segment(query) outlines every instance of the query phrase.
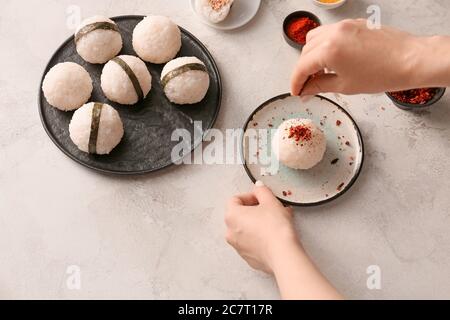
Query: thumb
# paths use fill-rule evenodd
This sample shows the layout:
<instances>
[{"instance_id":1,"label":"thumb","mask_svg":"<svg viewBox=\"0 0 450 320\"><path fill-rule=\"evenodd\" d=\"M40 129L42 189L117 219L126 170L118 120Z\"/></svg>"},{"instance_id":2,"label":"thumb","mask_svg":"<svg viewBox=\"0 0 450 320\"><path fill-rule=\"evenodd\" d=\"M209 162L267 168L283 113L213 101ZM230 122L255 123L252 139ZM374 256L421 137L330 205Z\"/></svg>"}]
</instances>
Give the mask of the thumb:
<instances>
[{"instance_id":1,"label":"thumb","mask_svg":"<svg viewBox=\"0 0 450 320\"><path fill-rule=\"evenodd\" d=\"M253 191L255 196L260 204L271 203L275 203L279 204L279 203L278 199L274 196L271 190L267 187L266 187L262 181L257 181L255 184L254 191Z\"/></svg>"},{"instance_id":2,"label":"thumb","mask_svg":"<svg viewBox=\"0 0 450 320\"><path fill-rule=\"evenodd\" d=\"M342 87L341 82L339 78L336 74L322 74L310 79L305 85L301 94L303 96L308 96L315 95L320 93L335 92L340 92L340 88Z\"/></svg>"}]
</instances>

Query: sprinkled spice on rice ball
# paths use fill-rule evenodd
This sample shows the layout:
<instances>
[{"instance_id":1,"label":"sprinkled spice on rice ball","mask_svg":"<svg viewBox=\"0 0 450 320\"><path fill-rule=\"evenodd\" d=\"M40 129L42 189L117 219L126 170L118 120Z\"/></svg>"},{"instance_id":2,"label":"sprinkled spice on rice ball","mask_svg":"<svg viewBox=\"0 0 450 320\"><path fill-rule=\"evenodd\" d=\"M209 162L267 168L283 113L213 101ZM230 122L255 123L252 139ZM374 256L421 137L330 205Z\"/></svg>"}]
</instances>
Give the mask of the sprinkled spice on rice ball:
<instances>
[{"instance_id":1,"label":"sprinkled spice on rice ball","mask_svg":"<svg viewBox=\"0 0 450 320\"><path fill-rule=\"evenodd\" d=\"M137 57L128 55L122 55L114 58L105 65L101 77L101 86L105 95L109 100L126 105L132 105L145 98L151 90L152 83L152 78L145 63Z\"/></svg>"},{"instance_id":2,"label":"sprinkled spice on rice ball","mask_svg":"<svg viewBox=\"0 0 450 320\"><path fill-rule=\"evenodd\" d=\"M208 71L204 63L196 57L182 57L173 60L166 64L162 71L161 78L161 84L168 99L172 102L178 104L194 104L203 100L209 88L210 83L210 79Z\"/></svg>"},{"instance_id":3,"label":"sprinkled spice on rice ball","mask_svg":"<svg viewBox=\"0 0 450 320\"><path fill-rule=\"evenodd\" d=\"M100 154L98 155L108 154L119 144L124 134L123 124L118 113L114 108L107 104L91 102L83 106L75 112L69 126L70 137L73 142L81 151L92 154Z\"/></svg>"},{"instance_id":4,"label":"sprinkled spice on rice ball","mask_svg":"<svg viewBox=\"0 0 450 320\"><path fill-rule=\"evenodd\" d=\"M196 0L196 10L205 18L209 21L213 23L217 23L221 22L227 18L229 14L234 1L235 0Z\"/></svg>"},{"instance_id":5,"label":"sprinkled spice on rice ball","mask_svg":"<svg viewBox=\"0 0 450 320\"><path fill-rule=\"evenodd\" d=\"M157 64L166 63L175 57L181 48L181 32L177 25L168 18L163 16L148 16L141 21L135 28L133 32L133 47L138 56L145 61Z\"/></svg>"},{"instance_id":6,"label":"sprinkled spice on rice ball","mask_svg":"<svg viewBox=\"0 0 450 320\"><path fill-rule=\"evenodd\" d=\"M316 165L322 160L326 150L326 146L327 142L324 133L316 126L312 120L308 119L289 119L281 124L273 138L272 143L273 150L279 161L288 167L295 169L305 170L310 169Z\"/></svg>"},{"instance_id":7,"label":"sprinkled spice on rice ball","mask_svg":"<svg viewBox=\"0 0 450 320\"><path fill-rule=\"evenodd\" d=\"M101 64L105 63L116 56L121 51L123 43L119 29L115 22L108 18L101 16L94 16L83 21L76 31L75 36L76 49L79 55L86 61L93 64Z\"/></svg>"},{"instance_id":8,"label":"sprinkled spice on rice ball","mask_svg":"<svg viewBox=\"0 0 450 320\"><path fill-rule=\"evenodd\" d=\"M72 62L63 62L65 63L60 63L51 68L44 78L42 89L45 97L49 104L58 109L65 111L69 111L77 109L87 102L91 96L93 89L92 81L87 71L81 66Z\"/></svg>"}]
</instances>

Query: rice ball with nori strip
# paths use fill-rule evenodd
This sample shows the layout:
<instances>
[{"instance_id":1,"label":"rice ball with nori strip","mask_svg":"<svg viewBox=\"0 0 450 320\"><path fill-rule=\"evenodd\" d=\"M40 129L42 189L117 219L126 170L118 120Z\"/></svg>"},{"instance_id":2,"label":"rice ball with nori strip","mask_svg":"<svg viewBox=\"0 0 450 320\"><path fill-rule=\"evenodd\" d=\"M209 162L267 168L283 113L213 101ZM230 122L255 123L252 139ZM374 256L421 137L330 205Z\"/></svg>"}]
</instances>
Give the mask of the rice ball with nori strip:
<instances>
[{"instance_id":1,"label":"rice ball with nori strip","mask_svg":"<svg viewBox=\"0 0 450 320\"><path fill-rule=\"evenodd\" d=\"M93 86L91 78L87 71L81 66L72 62L63 62L65 63L60 63L51 68L44 78L42 89L47 102L54 107L63 111L69 111L77 109L87 102L91 96L93 90Z\"/></svg>"},{"instance_id":2,"label":"rice ball with nori strip","mask_svg":"<svg viewBox=\"0 0 450 320\"><path fill-rule=\"evenodd\" d=\"M173 60L166 64L162 71L161 78L161 83L166 95L171 102L178 104L194 104L203 100L209 88L210 83L210 79L208 71L204 63L196 57L182 57Z\"/></svg>"},{"instance_id":3,"label":"rice ball with nori strip","mask_svg":"<svg viewBox=\"0 0 450 320\"><path fill-rule=\"evenodd\" d=\"M101 16L94 16L83 21L76 31L75 36L76 49L79 55L86 61L95 64L101 64L105 63L117 55L121 51L123 43L119 29L115 22L108 18Z\"/></svg>"},{"instance_id":4,"label":"rice ball with nori strip","mask_svg":"<svg viewBox=\"0 0 450 320\"><path fill-rule=\"evenodd\" d=\"M118 112L114 108L107 104L92 102L83 106L75 112L69 126L70 137L73 142L81 151L92 154L100 154L98 155L108 154L119 144L124 134L123 124Z\"/></svg>"},{"instance_id":5,"label":"rice ball with nori strip","mask_svg":"<svg viewBox=\"0 0 450 320\"><path fill-rule=\"evenodd\" d=\"M181 48L181 32L177 25L168 18L163 16L148 16L141 21L135 28L133 32L133 37L132 41L133 47L138 56L145 61L157 64L166 63L175 57Z\"/></svg>"},{"instance_id":6,"label":"rice ball with nori strip","mask_svg":"<svg viewBox=\"0 0 450 320\"><path fill-rule=\"evenodd\" d=\"M145 63L137 57L128 55L122 55L114 58L105 65L101 77L101 86L105 95L109 100L126 105L132 105L145 98L151 90L152 77Z\"/></svg>"},{"instance_id":7,"label":"rice ball with nori strip","mask_svg":"<svg viewBox=\"0 0 450 320\"><path fill-rule=\"evenodd\" d=\"M289 119L281 124L273 138L272 143L273 150L279 161L288 167L295 169L305 170L310 169L316 165L322 160L326 150L327 141L324 134L312 120L308 119Z\"/></svg>"}]
</instances>

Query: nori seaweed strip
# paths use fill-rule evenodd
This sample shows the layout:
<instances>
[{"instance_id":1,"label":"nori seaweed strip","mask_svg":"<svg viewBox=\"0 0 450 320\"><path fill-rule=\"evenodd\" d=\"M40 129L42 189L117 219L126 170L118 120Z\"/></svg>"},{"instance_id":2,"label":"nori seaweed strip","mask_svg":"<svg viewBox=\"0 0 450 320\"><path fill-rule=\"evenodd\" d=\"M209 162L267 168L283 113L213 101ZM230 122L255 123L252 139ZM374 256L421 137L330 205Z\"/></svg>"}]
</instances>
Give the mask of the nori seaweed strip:
<instances>
[{"instance_id":1,"label":"nori seaweed strip","mask_svg":"<svg viewBox=\"0 0 450 320\"><path fill-rule=\"evenodd\" d=\"M82 37L95 30L101 29L104 30L109 30L119 32L119 29L117 25L109 22L98 22L90 24L89 24L83 27L76 33L75 38L75 43L77 43Z\"/></svg>"},{"instance_id":2,"label":"nori seaweed strip","mask_svg":"<svg viewBox=\"0 0 450 320\"><path fill-rule=\"evenodd\" d=\"M118 57L115 57L115 58L111 60L113 61L119 65L125 72L128 76L131 81L134 88L138 97L138 100L142 100L144 98L144 94L138 79L133 71L125 61Z\"/></svg>"},{"instance_id":3,"label":"nori seaweed strip","mask_svg":"<svg viewBox=\"0 0 450 320\"><path fill-rule=\"evenodd\" d=\"M161 82L161 84L163 88L164 89L168 82L174 78L186 72L190 71L194 71L196 70L201 71L208 72L206 68L203 64L197 63L191 63L179 67L167 73L163 78Z\"/></svg>"},{"instance_id":4,"label":"nori seaweed strip","mask_svg":"<svg viewBox=\"0 0 450 320\"><path fill-rule=\"evenodd\" d=\"M88 150L90 154L96 154L97 152L96 148L97 144L99 126L103 104L101 103L94 103L93 110L92 109L91 127Z\"/></svg>"}]
</instances>

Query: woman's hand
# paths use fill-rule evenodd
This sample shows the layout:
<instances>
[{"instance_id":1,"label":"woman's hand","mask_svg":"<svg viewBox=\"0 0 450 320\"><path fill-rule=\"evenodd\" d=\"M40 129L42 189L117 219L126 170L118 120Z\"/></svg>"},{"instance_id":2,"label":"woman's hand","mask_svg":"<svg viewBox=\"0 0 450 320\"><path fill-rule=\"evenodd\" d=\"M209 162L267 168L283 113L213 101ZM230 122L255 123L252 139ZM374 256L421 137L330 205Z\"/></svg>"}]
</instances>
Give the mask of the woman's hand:
<instances>
[{"instance_id":1,"label":"woman's hand","mask_svg":"<svg viewBox=\"0 0 450 320\"><path fill-rule=\"evenodd\" d=\"M272 274L274 271L274 260L278 253L285 248L290 247L294 244L298 244L297 237L293 225L292 209L284 207L272 193L272 192L258 181L254 188L253 192L233 197L229 202L225 218L227 228L226 241L231 244L252 268Z\"/></svg>"},{"instance_id":2,"label":"woman's hand","mask_svg":"<svg viewBox=\"0 0 450 320\"><path fill-rule=\"evenodd\" d=\"M296 235L293 223L292 209L284 207L277 199L268 188L260 182L256 182L254 190L250 193L233 197L229 203L225 218L227 226L227 240L247 262L251 267L274 275L276 279L282 298L287 299L342 299L342 297L320 272L305 252Z\"/></svg>"},{"instance_id":3,"label":"woman's hand","mask_svg":"<svg viewBox=\"0 0 450 320\"><path fill-rule=\"evenodd\" d=\"M449 38L441 37L419 37L388 27L372 30L368 28L366 20L346 20L336 24L321 26L309 32L307 36L307 43L304 47L301 56L293 73L291 83L291 94L296 95L313 95L326 92L334 92L346 94L371 93L400 90L431 86L445 86L450 82L448 72L443 73L448 65L442 64L443 60L448 61Z\"/></svg>"}]
</instances>

